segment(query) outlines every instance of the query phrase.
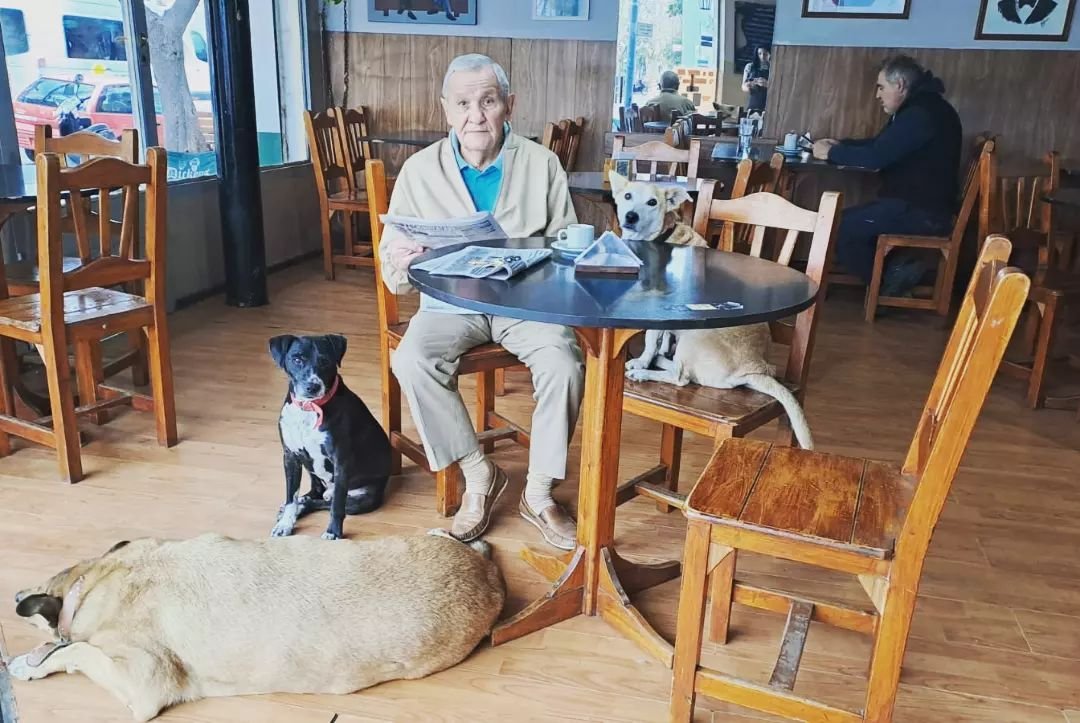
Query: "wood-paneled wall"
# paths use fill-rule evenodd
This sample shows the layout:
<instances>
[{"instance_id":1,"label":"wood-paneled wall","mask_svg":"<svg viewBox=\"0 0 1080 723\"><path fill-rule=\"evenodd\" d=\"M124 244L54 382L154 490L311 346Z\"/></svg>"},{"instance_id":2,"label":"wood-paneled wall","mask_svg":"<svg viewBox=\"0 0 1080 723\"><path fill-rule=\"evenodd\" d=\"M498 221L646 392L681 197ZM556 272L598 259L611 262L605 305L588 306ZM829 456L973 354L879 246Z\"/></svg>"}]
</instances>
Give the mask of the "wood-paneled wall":
<instances>
[{"instance_id":1,"label":"wood-paneled wall","mask_svg":"<svg viewBox=\"0 0 1080 723\"><path fill-rule=\"evenodd\" d=\"M999 147L1005 162L1038 160L1050 149L1060 151L1065 159L1080 158L1080 125L1077 121L1077 106L1080 95L1080 53L1065 51L1025 51L777 46L774 50L772 78L768 102L768 132L777 136L789 130L808 131L815 137L861 137L875 134L887 120L874 96L877 66L884 57L900 51L911 55L945 82L946 96L960 112L966 139L988 130L999 136Z\"/></svg>"},{"instance_id":2,"label":"wood-paneled wall","mask_svg":"<svg viewBox=\"0 0 1080 723\"><path fill-rule=\"evenodd\" d=\"M588 121L577 168L598 169L602 167L604 131L610 130L616 54L614 42L430 36L327 32L334 104L367 105L373 113L373 128L380 131L415 129L439 130L447 128L439 100L444 73L451 59L463 53L484 53L500 63L509 75L512 89L517 98L512 120L516 132L541 136L546 121L583 115ZM400 147L383 146L379 155L394 169L413 151Z\"/></svg>"}]
</instances>

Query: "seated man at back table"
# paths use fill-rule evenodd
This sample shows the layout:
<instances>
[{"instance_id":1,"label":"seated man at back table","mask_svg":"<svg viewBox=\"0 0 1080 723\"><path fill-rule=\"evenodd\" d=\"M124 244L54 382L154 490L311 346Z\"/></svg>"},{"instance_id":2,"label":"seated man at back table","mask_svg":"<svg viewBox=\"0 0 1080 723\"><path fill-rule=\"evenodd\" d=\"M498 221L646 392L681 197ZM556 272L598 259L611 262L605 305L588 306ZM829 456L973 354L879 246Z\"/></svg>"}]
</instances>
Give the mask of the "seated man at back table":
<instances>
[{"instance_id":1,"label":"seated man at back table","mask_svg":"<svg viewBox=\"0 0 1080 723\"><path fill-rule=\"evenodd\" d=\"M959 198L959 170L963 130L957 112L943 96L944 84L909 56L899 55L883 61L878 74L876 95L890 119L883 130L873 139L845 140L822 139L813 144L814 157L839 165L862 167L880 171L880 189L877 201L843 210L836 251L838 264L870 284L879 234L942 235L950 233ZM898 250L889 255L880 293L885 296L907 295L929 269L921 256L908 250Z\"/></svg>"},{"instance_id":2,"label":"seated man at back table","mask_svg":"<svg viewBox=\"0 0 1080 723\"><path fill-rule=\"evenodd\" d=\"M520 359L531 371L536 405L532 419L528 475L518 512L538 529L550 544L570 551L577 545L575 520L551 497L552 480L565 478L568 445L574 431L583 392L583 358L571 328L477 313L421 295L420 307L390 361L418 428L431 469L438 471L457 461L465 479L465 491L450 534L466 542L481 536L489 524L492 508L507 484L507 475L484 457L456 382L460 356L475 346L495 341ZM450 135L410 157L400 170L389 205L389 214L438 220L462 217L481 211L491 212L509 237L552 236L576 220L565 173L555 153L512 132L509 122L515 100L502 67L484 55L464 55L452 60L444 79L441 98ZM389 226L380 247L380 266L385 285L398 294L413 290L407 276L408 265L425 250Z\"/></svg>"},{"instance_id":3,"label":"seated man at back table","mask_svg":"<svg viewBox=\"0 0 1080 723\"><path fill-rule=\"evenodd\" d=\"M678 93L680 82L679 76L674 72L669 70L663 72L660 79L660 93L647 101L645 105L655 105L659 107L661 121L669 122L672 111L676 111L681 116L691 113L696 112L696 107L692 101Z\"/></svg>"}]
</instances>

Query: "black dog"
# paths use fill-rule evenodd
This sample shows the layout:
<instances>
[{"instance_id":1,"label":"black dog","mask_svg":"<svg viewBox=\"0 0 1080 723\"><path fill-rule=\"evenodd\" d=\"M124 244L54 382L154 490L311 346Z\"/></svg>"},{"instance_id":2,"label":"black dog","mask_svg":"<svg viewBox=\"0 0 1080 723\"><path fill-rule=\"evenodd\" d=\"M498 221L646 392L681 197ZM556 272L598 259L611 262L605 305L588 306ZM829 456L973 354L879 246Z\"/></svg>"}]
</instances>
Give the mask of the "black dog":
<instances>
[{"instance_id":1,"label":"black dog","mask_svg":"<svg viewBox=\"0 0 1080 723\"><path fill-rule=\"evenodd\" d=\"M342 539L344 516L374 511L381 505L391 466L391 447L387 435L361 399L347 388L338 371L347 343L343 336L335 335L297 337L283 334L269 340L270 355L289 377L289 389L279 416L279 429L284 455L286 498L273 531L272 536L289 536L300 516L316 510L331 509L331 518L323 539ZM310 492L300 497L301 467L307 469L311 484Z\"/></svg>"}]
</instances>

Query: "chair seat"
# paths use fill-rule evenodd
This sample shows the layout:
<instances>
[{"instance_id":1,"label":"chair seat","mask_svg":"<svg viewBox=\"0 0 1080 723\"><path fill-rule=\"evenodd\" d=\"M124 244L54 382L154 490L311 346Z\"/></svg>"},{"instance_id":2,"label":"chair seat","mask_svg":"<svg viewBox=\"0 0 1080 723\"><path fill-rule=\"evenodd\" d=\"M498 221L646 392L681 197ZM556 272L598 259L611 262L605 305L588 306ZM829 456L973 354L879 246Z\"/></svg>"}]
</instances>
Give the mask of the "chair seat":
<instances>
[{"instance_id":1,"label":"chair seat","mask_svg":"<svg viewBox=\"0 0 1080 723\"><path fill-rule=\"evenodd\" d=\"M879 243L883 241L893 246L900 246L916 248L927 248L940 249L949 247L952 243L951 236L906 235L908 234L882 234L879 238Z\"/></svg>"},{"instance_id":2,"label":"chair seat","mask_svg":"<svg viewBox=\"0 0 1080 723\"><path fill-rule=\"evenodd\" d=\"M882 462L828 454L745 439L726 440L715 453L687 499L687 512L717 525L742 528L780 538L828 546L883 559L891 559L896 538L914 492L914 477L902 474L896 466Z\"/></svg>"},{"instance_id":3,"label":"chair seat","mask_svg":"<svg viewBox=\"0 0 1080 723\"><path fill-rule=\"evenodd\" d=\"M98 287L93 287L64 293L64 324L74 330L87 325L100 325L102 319L128 314L139 311L151 311L152 307L145 298L115 290ZM25 334L40 334L42 326L41 318L41 297L39 292L0 300L0 328L8 328L21 331Z\"/></svg>"},{"instance_id":4,"label":"chair seat","mask_svg":"<svg viewBox=\"0 0 1080 723\"><path fill-rule=\"evenodd\" d=\"M489 343L474 347L461 356L458 370L459 374L468 374L495 369L516 366L520 363L516 356L507 351L499 344ZM408 328L408 321L389 326L387 330L391 349L396 349Z\"/></svg>"},{"instance_id":5,"label":"chair seat","mask_svg":"<svg viewBox=\"0 0 1080 723\"><path fill-rule=\"evenodd\" d=\"M40 272L36 261L28 261L5 264L5 274L10 293L32 293L32 291L18 291L22 289L37 289L40 282ZM84 262L78 257L63 257L62 264L62 273L68 274L82 267Z\"/></svg>"},{"instance_id":6,"label":"chair seat","mask_svg":"<svg viewBox=\"0 0 1080 723\"><path fill-rule=\"evenodd\" d=\"M328 195L329 207L336 209L340 209L362 211L368 211L368 197L366 191L362 190L342 191Z\"/></svg>"},{"instance_id":7,"label":"chair seat","mask_svg":"<svg viewBox=\"0 0 1080 723\"><path fill-rule=\"evenodd\" d=\"M682 417L687 424L683 428L694 431L696 420L704 421L706 426L729 426L737 429L748 425L759 426L783 414L783 408L774 397L743 387L732 389L721 389L691 384L683 387L661 382L640 382L626 381L623 398L630 400L628 411L635 412L634 406L642 404L658 407ZM799 394L799 385L781 381L795 394ZM701 433L708 433L708 429L701 429Z\"/></svg>"}]
</instances>

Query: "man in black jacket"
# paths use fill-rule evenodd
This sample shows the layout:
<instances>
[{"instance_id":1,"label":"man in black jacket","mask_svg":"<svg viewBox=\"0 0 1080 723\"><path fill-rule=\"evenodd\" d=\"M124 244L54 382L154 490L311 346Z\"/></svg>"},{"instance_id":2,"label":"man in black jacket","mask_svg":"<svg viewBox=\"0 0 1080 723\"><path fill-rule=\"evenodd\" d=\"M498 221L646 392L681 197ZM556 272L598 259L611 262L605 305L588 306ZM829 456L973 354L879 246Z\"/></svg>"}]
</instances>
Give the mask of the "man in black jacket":
<instances>
[{"instance_id":1,"label":"man in black jacket","mask_svg":"<svg viewBox=\"0 0 1080 723\"><path fill-rule=\"evenodd\" d=\"M959 200L959 170L962 140L961 122L955 110L943 96L944 84L910 57L901 55L886 59L878 74L876 95L890 119L883 130L872 139L838 141L831 139L819 140L814 146L814 157L839 165L863 167L880 172L879 200L844 210L838 234L837 261L845 270L870 283L878 236L882 234L940 235L950 233ZM902 250L889 255L881 290L882 295L896 296L908 294L928 270L920 255Z\"/></svg>"}]
</instances>

